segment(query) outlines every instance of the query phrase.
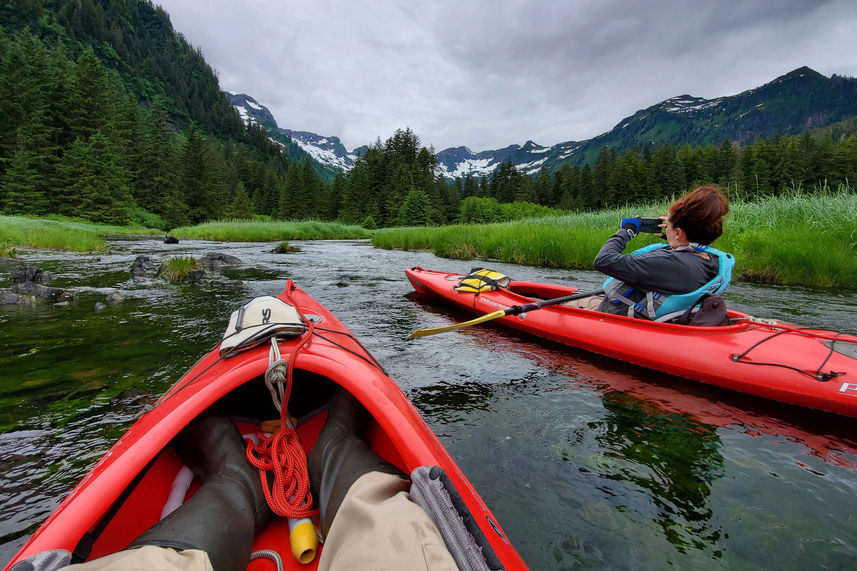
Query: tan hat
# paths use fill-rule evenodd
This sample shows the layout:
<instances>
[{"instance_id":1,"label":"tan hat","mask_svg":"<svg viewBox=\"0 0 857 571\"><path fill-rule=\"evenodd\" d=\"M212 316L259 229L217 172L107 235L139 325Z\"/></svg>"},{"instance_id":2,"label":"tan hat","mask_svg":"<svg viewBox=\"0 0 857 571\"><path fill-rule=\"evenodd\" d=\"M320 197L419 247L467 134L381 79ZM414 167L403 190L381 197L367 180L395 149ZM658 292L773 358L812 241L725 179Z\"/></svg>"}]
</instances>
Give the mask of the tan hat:
<instances>
[{"instance_id":1,"label":"tan hat","mask_svg":"<svg viewBox=\"0 0 857 571\"><path fill-rule=\"evenodd\" d=\"M289 337L299 335L305 332L307 327L294 307L275 297L269 296L262 296L254 299L232 313L220 347L220 355L236 349L240 351L254 346L274 336L281 337Z\"/></svg>"}]
</instances>

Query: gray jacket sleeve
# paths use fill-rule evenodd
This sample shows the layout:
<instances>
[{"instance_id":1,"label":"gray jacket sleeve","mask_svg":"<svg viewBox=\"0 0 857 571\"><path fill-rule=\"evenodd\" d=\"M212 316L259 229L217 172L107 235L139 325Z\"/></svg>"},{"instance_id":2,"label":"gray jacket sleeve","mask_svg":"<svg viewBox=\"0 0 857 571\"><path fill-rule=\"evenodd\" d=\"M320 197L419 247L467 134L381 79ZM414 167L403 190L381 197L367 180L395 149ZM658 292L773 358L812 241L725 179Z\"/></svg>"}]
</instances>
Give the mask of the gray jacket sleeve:
<instances>
[{"instance_id":1,"label":"gray jacket sleeve","mask_svg":"<svg viewBox=\"0 0 857 571\"><path fill-rule=\"evenodd\" d=\"M595 269L624 282L647 291L659 291L669 294L685 293L695 290L715 277L718 267L716 259L707 260L690 252L677 252L668 247L637 255L621 254L631 238L625 230L619 230L603 245L594 261Z\"/></svg>"}]
</instances>

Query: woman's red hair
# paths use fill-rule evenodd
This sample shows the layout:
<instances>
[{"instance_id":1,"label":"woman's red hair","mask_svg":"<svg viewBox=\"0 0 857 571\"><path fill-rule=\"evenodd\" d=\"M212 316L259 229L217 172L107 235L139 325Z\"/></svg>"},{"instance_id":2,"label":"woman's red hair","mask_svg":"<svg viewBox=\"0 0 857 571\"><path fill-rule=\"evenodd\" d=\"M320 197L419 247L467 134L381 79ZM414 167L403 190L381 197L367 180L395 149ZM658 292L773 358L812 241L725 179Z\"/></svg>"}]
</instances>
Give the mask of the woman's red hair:
<instances>
[{"instance_id":1,"label":"woman's red hair","mask_svg":"<svg viewBox=\"0 0 857 571\"><path fill-rule=\"evenodd\" d=\"M707 185L699 187L682 197L672 204L669 210L669 219L672 226L683 229L689 241L705 245L710 244L723 234L723 218L729 211L728 199L718 185Z\"/></svg>"}]
</instances>

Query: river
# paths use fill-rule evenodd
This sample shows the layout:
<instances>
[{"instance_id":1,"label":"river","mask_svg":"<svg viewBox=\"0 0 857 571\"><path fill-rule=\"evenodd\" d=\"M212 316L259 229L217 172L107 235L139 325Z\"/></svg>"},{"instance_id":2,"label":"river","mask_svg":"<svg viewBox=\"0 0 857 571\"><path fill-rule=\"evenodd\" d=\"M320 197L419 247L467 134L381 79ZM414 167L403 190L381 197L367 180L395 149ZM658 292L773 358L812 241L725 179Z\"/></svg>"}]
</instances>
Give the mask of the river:
<instances>
[{"instance_id":1,"label":"river","mask_svg":"<svg viewBox=\"0 0 857 571\"><path fill-rule=\"evenodd\" d=\"M857 421L762 400L674 378L534 339L488 324L411 341L405 339L411 330L450 324L473 316L431 305L412 292L402 270L415 265L463 272L482 265L522 280L574 283L590 288L600 283L599 274L477 261L451 261L428 253L376 250L367 241L292 241L299 253L270 254L273 244L188 241L169 246L155 239L110 240L108 251L88 254L24 251L21 260L57 274L51 285L79 290L76 302L65 306L0 307L0 564L4 564L140 412L220 339L231 311L254 296L278 294L290 278L334 312L348 326L400 384L488 504L528 565L534 569L595 568L661 569L666 568L852 568L857 557ZM737 283L725 296L730 306L760 316L854 333L857 322L857 293ZM129 272L135 256L144 253L157 262L176 255L200 256L211 250L236 255L244 263L223 272L227 285L168 285L158 280L136 283ZM94 305L116 290L125 298L96 312ZM10 286L9 267L0 268L0 288Z\"/></svg>"}]
</instances>

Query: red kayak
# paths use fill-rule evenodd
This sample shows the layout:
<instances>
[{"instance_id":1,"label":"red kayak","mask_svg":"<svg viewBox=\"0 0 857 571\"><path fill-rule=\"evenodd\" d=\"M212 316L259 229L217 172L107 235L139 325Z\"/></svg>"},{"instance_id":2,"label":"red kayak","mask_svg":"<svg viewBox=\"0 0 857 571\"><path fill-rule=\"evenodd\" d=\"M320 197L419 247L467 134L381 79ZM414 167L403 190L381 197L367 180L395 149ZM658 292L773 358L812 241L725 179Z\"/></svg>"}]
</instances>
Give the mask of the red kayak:
<instances>
[{"instance_id":1,"label":"red kayak","mask_svg":"<svg viewBox=\"0 0 857 571\"><path fill-rule=\"evenodd\" d=\"M496 318L498 323L563 344L688 379L786 403L857 417L857 336L804 327L772 320L758 320L745 313L728 310L729 325L706 327L657 322L604 313L559 304ZM573 295L577 289L572 287L514 280L495 290L476 293L455 290L456 286L466 275L415 268L406 270L406 275L417 292L482 315L497 313L510 308Z\"/></svg>"},{"instance_id":2,"label":"red kayak","mask_svg":"<svg viewBox=\"0 0 857 571\"><path fill-rule=\"evenodd\" d=\"M55 549L72 554L72 562L87 561L120 551L161 518L185 469L176 438L182 429L215 408L246 434L268 430L262 422L279 418L275 397L265 380L272 362L272 347L278 347L281 360L292 367L287 413L296 419L300 445L309 452L327 417L326 404L336 392L348 391L369 414L361 436L373 451L407 476L420 471L443 483L444 495L456 511L453 517L489 568L522 569L526 567L486 505L396 383L344 325L324 307L289 281L280 296L256 299L233 313L229 327L241 335L228 336L177 382L110 449L39 528L9 564ZM316 569L320 555L305 565L292 556L287 519L275 516L261 531L256 530L253 552L276 552L286 569ZM250 312L259 300L273 300L283 308L262 311L263 318L257 327L241 329L245 311ZM201 484L194 478L180 494L179 504L190 499ZM252 559L248 569L272 569L271 562ZM414 477L410 496L414 500L416 481ZM445 530L440 531L449 546Z\"/></svg>"}]
</instances>

